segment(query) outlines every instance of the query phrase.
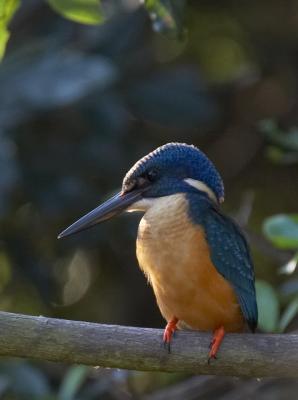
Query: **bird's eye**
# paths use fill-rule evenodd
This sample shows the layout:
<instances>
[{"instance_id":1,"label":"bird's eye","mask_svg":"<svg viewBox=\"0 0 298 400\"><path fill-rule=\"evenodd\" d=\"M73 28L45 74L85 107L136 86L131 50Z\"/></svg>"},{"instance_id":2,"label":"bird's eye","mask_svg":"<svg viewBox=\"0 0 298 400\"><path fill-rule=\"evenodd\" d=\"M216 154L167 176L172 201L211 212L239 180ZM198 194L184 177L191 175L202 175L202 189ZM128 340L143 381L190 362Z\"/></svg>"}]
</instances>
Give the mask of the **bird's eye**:
<instances>
[{"instance_id":1,"label":"bird's eye","mask_svg":"<svg viewBox=\"0 0 298 400\"><path fill-rule=\"evenodd\" d=\"M158 175L158 171L156 169L152 169L148 171L146 175L147 175L147 179L151 182L155 181L157 179Z\"/></svg>"}]
</instances>

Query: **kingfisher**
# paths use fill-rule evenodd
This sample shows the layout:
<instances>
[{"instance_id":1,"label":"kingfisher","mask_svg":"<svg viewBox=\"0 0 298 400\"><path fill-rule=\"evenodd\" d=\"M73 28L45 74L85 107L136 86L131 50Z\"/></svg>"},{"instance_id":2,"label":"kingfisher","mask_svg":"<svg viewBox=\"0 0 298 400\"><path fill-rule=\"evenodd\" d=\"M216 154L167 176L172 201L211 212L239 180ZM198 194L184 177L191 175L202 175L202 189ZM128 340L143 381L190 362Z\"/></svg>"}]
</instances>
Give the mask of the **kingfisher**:
<instances>
[{"instance_id":1,"label":"kingfisher","mask_svg":"<svg viewBox=\"0 0 298 400\"><path fill-rule=\"evenodd\" d=\"M206 155L195 146L182 143L168 143L156 149L138 161L125 175L120 192L75 222L61 233L57 238L62 238L86 229L126 211L144 213L138 228L136 248L138 262L152 287L161 313L167 322L163 336L163 341L170 351L170 345L173 335L177 329L187 329L213 332L208 357L208 362L216 357L218 350L226 332L241 332L248 328L254 333L257 325L258 315L256 299L254 268L247 241L237 224L222 212L221 205L224 200L224 187L222 178L214 165Z\"/></svg>"}]
</instances>

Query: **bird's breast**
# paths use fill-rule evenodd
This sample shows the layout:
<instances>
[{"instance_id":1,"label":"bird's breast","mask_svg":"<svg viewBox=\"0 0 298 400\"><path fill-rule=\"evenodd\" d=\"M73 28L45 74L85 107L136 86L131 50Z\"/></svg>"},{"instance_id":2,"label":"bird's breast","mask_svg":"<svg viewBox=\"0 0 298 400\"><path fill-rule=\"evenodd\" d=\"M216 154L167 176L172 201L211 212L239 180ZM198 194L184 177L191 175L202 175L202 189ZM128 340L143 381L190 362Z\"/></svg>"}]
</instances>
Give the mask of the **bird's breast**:
<instances>
[{"instance_id":1,"label":"bird's breast","mask_svg":"<svg viewBox=\"0 0 298 400\"><path fill-rule=\"evenodd\" d=\"M188 203L184 194L176 194L155 199L153 204L147 211L140 222L137 241L137 257L141 268L152 285L160 310L167 321L175 316L181 321L181 325L196 329L205 330L215 329L220 325L224 325L227 331L236 331L241 329L243 325L243 318L233 288L217 271L211 261L208 245L202 228L192 223L188 215Z\"/></svg>"}]
</instances>

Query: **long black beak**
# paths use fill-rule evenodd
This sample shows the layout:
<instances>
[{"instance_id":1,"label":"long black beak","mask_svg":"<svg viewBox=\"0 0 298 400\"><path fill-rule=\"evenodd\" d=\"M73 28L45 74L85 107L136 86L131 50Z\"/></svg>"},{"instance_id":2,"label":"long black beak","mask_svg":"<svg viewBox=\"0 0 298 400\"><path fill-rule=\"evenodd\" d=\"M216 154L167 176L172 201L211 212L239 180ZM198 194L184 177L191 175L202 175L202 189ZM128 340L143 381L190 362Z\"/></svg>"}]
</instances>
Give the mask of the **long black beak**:
<instances>
[{"instance_id":1,"label":"long black beak","mask_svg":"<svg viewBox=\"0 0 298 400\"><path fill-rule=\"evenodd\" d=\"M114 196L75 222L63 231L58 235L58 239L74 234L89 228L99 223L109 219L119 214L127 209L131 205L142 198L142 194L144 191L144 189L136 189L132 191L127 193L119 193Z\"/></svg>"}]
</instances>

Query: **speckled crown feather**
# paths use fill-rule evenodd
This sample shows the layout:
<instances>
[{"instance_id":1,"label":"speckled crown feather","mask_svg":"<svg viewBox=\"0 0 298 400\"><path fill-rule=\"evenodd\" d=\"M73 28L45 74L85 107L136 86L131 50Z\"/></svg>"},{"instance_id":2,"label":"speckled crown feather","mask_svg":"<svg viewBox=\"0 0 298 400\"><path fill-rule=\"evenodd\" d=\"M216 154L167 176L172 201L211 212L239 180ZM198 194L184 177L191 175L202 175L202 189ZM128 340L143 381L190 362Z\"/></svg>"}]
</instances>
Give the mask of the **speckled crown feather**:
<instances>
[{"instance_id":1,"label":"speckled crown feather","mask_svg":"<svg viewBox=\"0 0 298 400\"><path fill-rule=\"evenodd\" d=\"M159 147L142 158L128 171L123 181L123 188L129 186L131 182L151 169L164 170L170 174L171 170L173 174L183 179L190 178L203 182L214 192L218 200L221 201L224 197L224 186L220 175L214 165L203 152L193 145L189 145L184 143L169 143Z\"/></svg>"}]
</instances>

